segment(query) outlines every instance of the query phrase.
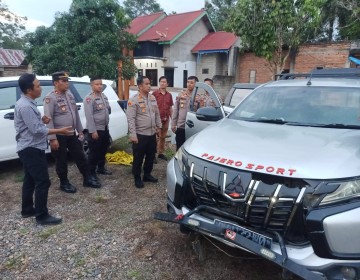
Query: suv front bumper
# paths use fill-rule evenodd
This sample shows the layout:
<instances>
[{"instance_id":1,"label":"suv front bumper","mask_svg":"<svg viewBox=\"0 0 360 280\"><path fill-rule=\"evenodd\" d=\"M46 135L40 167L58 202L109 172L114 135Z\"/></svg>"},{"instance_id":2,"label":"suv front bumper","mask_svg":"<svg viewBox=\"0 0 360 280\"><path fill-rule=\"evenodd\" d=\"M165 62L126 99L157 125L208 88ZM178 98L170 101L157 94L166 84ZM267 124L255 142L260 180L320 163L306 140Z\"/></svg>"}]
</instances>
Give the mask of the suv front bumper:
<instances>
[{"instance_id":1,"label":"suv front bumper","mask_svg":"<svg viewBox=\"0 0 360 280\"><path fill-rule=\"evenodd\" d=\"M277 238L272 244L270 248L266 248L244 237L239 234L235 234L234 240L228 238L226 234L227 228L215 223L215 221L203 216L200 212L210 206L200 206L193 210L191 210L181 205L181 197L184 195L182 190L186 180L183 175L175 159L172 159L167 166L167 177L168 211L176 214L161 213L156 213L155 218L161 220L179 224L198 232L218 240L230 246L236 247L250 252L270 260L287 270L305 279L345 279L343 270L351 269L355 271L356 276L348 279L360 279L360 261L356 258L340 259L328 257L323 257L316 254L310 243L303 246L298 246L286 244L282 241L282 237L274 233ZM212 207L211 212L221 211ZM226 213L222 212L220 216L226 217Z\"/></svg>"},{"instance_id":2,"label":"suv front bumper","mask_svg":"<svg viewBox=\"0 0 360 280\"><path fill-rule=\"evenodd\" d=\"M356 262L326 259L322 259L316 256L310 246L303 248L299 248L286 246L280 235L277 235L277 243L273 242L271 248L267 248L249 239L234 231L230 230L224 224L228 223L224 221L223 225L215 223L215 221L202 216L199 212L205 210L209 206L200 206L184 214L160 213L155 213L155 219L180 224L192 230L206 235L222 242L230 246L239 248L264 258L297 275L305 279L326 279L341 280L345 279L342 273L342 269L350 267L356 270L359 276L360 268L360 262ZM302 263L309 263L308 267ZM211 211L219 211L216 209L211 209ZM360 279L356 277L355 279Z\"/></svg>"}]
</instances>

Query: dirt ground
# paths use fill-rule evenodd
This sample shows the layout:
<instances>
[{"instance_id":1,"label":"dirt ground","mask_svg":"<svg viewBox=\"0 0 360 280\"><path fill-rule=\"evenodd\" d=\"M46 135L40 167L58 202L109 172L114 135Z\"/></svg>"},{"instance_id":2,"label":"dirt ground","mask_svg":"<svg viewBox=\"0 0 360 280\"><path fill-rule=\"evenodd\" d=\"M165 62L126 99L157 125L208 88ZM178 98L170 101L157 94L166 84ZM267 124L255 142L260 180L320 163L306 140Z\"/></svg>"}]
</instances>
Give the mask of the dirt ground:
<instances>
[{"instance_id":1,"label":"dirt ground","mask_svg":"<svg viewBox=\"0 0 360 280\"><path fill-rule=\"evenodd\" d=\"M69 162L70 181L79 188L77 194L67 194L59 190L59 182L55 173L53 160L49 156L49 168L52 184L49 195L49 207L51 213L63 216L63 223L53 227L37 226L34 218L22 219L20 213L22 169L18 160L0 163L0 242L0 279L187 279L281 279L281 269L267 261L246 253L206 239L201 239L204 251L204 260L200 261L192 246L195 236L181 234L176 225L152 219L155 211L166 211L166 161L160 160L154 167L153 175L159 177L159 184L145 183L145 189L135 189L131 172L131 167L118 165L108 166L113 171L113 176L100 176L103 186L100 190L82 187L81 177L74 163ZM126 148L129 152L129 147L121 143L113 149ZM173 152L171 146L166 153L170 156Z\"/></svg>"}]
</instances>

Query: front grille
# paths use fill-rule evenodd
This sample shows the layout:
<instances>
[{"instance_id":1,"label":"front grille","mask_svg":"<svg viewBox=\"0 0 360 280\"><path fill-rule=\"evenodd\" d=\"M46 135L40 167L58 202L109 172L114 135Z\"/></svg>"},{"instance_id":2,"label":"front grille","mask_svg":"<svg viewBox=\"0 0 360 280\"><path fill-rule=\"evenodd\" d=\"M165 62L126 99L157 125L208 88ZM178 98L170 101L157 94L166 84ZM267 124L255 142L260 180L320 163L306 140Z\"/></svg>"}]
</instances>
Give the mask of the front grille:
<instances>
[{"instance_id":1,"label":"front grille","mask_svg":"<svg viewBox=\"0 0 360 280\"><path fill-rule=\"evenodd\" d=\"M301 202L306 188L305 182L297 186L289 185L282 183L266 183L260 179L255 180L253 174L249 172L238 170L226 169L215 167L212 169L211 164L206 167L196 166L193 163L188 174L190 179L191 187L196 197L197 205L205 205L217 208L223 211L234 215L242 222L251 226L256 229L276 231L284 235L291 224L291 221ZM272 178L271 182L276 182L276 178Z\"/></svg>"}]
</instances>

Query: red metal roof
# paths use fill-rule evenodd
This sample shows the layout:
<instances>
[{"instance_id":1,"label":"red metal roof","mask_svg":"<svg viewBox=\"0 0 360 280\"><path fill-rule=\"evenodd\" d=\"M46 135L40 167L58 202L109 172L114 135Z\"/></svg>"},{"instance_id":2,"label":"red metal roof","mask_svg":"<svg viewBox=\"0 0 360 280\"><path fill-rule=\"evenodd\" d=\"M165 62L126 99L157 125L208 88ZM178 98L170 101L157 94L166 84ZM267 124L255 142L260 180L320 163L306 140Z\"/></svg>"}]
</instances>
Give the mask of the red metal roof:
<instances>
[{"instance_id":1,"label":"red metal roof","mask_svg":"<svg viewBox=\"0 0 360 280\"><path fill-rule=\"evenodd\" d=\"M226 50L230 49L237 39L236 35L232 33L221 31L217 32L214 32L210 33L201 40L192 50L193 54L194 53L201 51L220 50Z\"/></svg>"},{"instance_id":2,"label":"red metal roof","mask_svg":"<svg viewBox=\"0 0 360 280\"><path fill-rule=\"evenodd\" d=\"M140 16L138 17L133 20L132 21L128 30L128 32L133 34L136 35L138 34L154 22L162 16L165 15L166 17L166 13L164 12L155 13L155 14Z\"/></svg>"},{"instance_id":3,"label":"red metal roof","mask_svg":"<svg viewBox=\"0 0 360 280\"><path fill-rule=\"evenodd\" d=\"M5 66L20 66L23 61L24 61L25 55L24 51L23 50L19 50L5 49L0 48L0 65Z\"/></svg>"},{"instance_id":4,"label":"red metal roof","mask_svg":"<svg viewBox=\"0 0 360 280\"><path fill-rule=\"evenodd\" d=\"M196 19L201 18L206 14L205 10L196 11L178 14L173 14L169 15L163 19L155 25L138 37L137 41L171 41L187 28L193 23L195 23Z\"/></svg>"}]
</instances>

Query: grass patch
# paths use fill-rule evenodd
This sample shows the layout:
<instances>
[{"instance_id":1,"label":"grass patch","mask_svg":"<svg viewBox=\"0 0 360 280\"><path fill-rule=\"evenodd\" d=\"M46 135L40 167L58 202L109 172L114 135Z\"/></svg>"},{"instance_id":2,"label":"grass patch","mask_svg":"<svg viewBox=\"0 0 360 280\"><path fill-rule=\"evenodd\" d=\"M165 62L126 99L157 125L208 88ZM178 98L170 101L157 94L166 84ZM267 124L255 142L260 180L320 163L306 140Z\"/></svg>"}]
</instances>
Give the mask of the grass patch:
<instances>
[{"instance_id":1,"label":"grass patch","mask_svg":"<svg viewBox=\"0 0 360 280\"><path fill-rule=\"evenodd\" d=\"M79 232L84 233L89 232L95 229L103 228L103 226L93 221L89 221L87 222L86 222L75 225L76 228Z\"/></svg>"},{"instance_id":2,"label":"grass patch","mask_svg":"<svg viewBox=\"0 0 360 280\"><path fill-rule=\"evenodd\" d=\"M22 235L25 235L29 233L29 229L27 228L20 228L19 232L21 236Z\"/></svg>"},{"instance_id":3,"label":"grass patch","mask_svg":"<svg viewBox=\"0 0 360 280\"><path fill-rule=\"evenodd\" d=\"M109 152L114 152L118 150L122 150L128 152L128 153L131 152L132 148L132 146L129 140L128 136L125 136L113 142L110 149L109 148Z\"/></svg>"},{"instance_id":4,"label":"grass patch","mask_svg":"<svg viewBox=\"0 0 360 280\"><path fill-rule=\"evenodd\" d=\"M46 239L52 235L57 233L59 231L60 227L48 227L50 228L46 228L38 234L39 237L43 239Z\"/></svg>"},{"instance_id":5,"label":"grass patch","mask_svg":"<svg viewBox=\"0 0 360 280\"><path fill-rule=\"evenodd\" d=\"M100 192L97 192L95 198L95 202L98 203L103 203L107 202L109 198L105 196Z\"/></svg>"},{"instance_id":6,"label":"grass patch","mask_svg":"<svg viewBox=\"0 0 360 280\"><path fill-rule=\"evenodd\" d=\"M80 267L85 265L86 263L86 261L84 257L82 257L80 253L76 253L71 256L71 257L73 260L73 265L76 267Z\"/></svg>"},{"instance_id":7,"label":"grass patch","mask_svg":"<svg viewBox=\"0 0 360 280\"><path fill-rule=\"evenodd\" d=\"M127 274L127 276L132 278L139 279L143 276L141 274L140 272L136 270L131 270L133 271L129 271Z\"/></svg>"},{"instance_id":8,"label":"grass patch","mask_svg":"<svg viewBox=\"0 0 360 280\"><path fill-rule=\"evenodd\" d=\"M164 153L167 158L168 159L172 159L170 158L174 157L176 151L172 148L169 147L165 149Z\"/></svg>"},{"instance_id":9,"label":"grass patch","mask_svg":"<svg viewBox=\"0 0 360 280\"><path fill-rule=\"evenodd\" d=\"M17 254L19 255L14 255L10 256L8 260L5 263L5 267L8 269L13 269L18 268L22 266L25 259L26 259L24 254Z\"/></svg>"},{"instance_id":10,"label":"grass patch","mask_svg":"<svg viewBox=\"0 0 360 280\"><path fill-rule=\"evenodd\" d=\"M14 180L16 183L23 182L24 178L24 176L23 172L19 173L21 172L17 172L14 176Z\"/></svg>"}]
</instances>

